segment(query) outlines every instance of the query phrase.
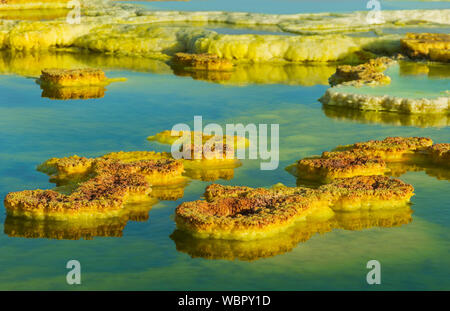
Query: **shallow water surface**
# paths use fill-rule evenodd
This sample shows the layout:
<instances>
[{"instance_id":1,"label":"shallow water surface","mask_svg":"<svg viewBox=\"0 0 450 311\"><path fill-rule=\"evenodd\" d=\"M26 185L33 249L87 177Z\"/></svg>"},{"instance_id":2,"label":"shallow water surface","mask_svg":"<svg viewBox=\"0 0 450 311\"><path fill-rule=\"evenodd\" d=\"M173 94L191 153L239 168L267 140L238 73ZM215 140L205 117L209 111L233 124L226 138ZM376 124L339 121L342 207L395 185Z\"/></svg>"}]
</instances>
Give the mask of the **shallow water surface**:
<instances>
[{"instance_id":1,"label":"shallow water surface","mask_svg":"<svg viewBox=\"0 0 450 311\"><path fill-rule=\"evenodd\" d=\"M171 10L194 11L236 11L260 13L283 14L308 13L329 12L343 12L362 11L367 10L366 6L368 1L354 0L342 0L338 1L332 0L322 0L318 2L306 0L229 0L225 1L219 0L191 0L189 1L169 1L147 2L131 1L131 3L138 4L154 10ZM449 8L449 4L444 1L412 1L394 0L386 1L381 1L381 9L391 10L402 9L436 9Z\"/></svg>"},{"instance_id":2,"label":"shallow water surface","mask_svg":"<svg viewBox=\"0 0 450 311\"><path fill-rule=\"evenodd\" d=\"M393 65L384 72L391 78L391 83L384 86L364 86L362 87L340 86L336 88L343 92L347 93L364 94L378 96L382 96L388 94L392 96L406 98L434 98L444 96L448 96L450 81L450 74L448 70L448 66L433 65L410 63L405 62L398 65Z\"/></svg>"},{"instance_id":3,"label":"shallow water surface","mask_svg":"<svg viewBox=\"0 0 450 311\"><path fill-rule=\"evenodd\" d=\"M334 222L293 227L284 237L265 243L258 242L244 243L193 239L177 231L173 219L174 209L180 202L199 199L210 182L192 180L184 190L184 196L173 201L160 201L124 223L92 224L67 228L7 219L2 205L0 217L0 289L73 289L65 282L66 264L69 259L78 259L82 266L82 289L215 290L314 290L373 289L366 284L366 262L376 258L382 265L382 285L376 289L450 289L448 257L449 250L450 198L448 173L430 170L406 168L407 173L400 178L416 187L410 210L374 215L342 215ZM178 123L193 125L193 116L201 115L204 123L280 124L280 165L275 171L260 171L258 160L246 160L235 170L233 179L215 181L223 184L267 187L280 182L288 186L296 186L296 179L283 168L303 157L329 150L337 145L393 136L427 136L438 142L449 142L450 130L446 125L419 128L412 124L397 122L402 116L394 115L385 123L383 117L374 122L365 123L329 115L316 100L327 90L326 80L335 67L285 66L237 68L232 79L175 75L167 64L145 60L117 59L111 57L60 55L56 60L50 56L38 57L43 66L59 61L71 65L87 64L105 69L109 77L126 77L129 81L108 86L103 98L80 100L57 100L41 97L42 91L33 78L40 73L33 58L3 58L0 82L0 132L0 198L12 191L53 187L47 176L35 170L36 165L52 157L61 157L75 154L92 157L119 150L170 150L168 146L148 142L145 137L167 129ZM422 76L403 76L416 89L432 92L449 81ZM55 238L76 238L77 234L83 236L107 236L84 240L59 240Z\"/></svg>"}]
</instances>

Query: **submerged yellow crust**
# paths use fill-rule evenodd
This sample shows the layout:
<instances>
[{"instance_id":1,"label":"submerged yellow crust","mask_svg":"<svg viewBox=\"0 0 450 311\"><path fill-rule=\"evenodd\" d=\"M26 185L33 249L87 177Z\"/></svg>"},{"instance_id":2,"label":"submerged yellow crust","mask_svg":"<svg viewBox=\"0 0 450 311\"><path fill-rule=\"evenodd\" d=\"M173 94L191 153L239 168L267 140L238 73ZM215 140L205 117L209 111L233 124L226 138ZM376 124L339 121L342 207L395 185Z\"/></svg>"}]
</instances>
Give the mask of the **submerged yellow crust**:
<instances>
[{"instance_id":1,"label":"submerged yellow crust","mask_svg":"<svg viewBox=\"0 0 450 311\"><path fill-rule=\"evenodd\" d=\"M333 210L342 210L346 211L394 208L405 205L413 194L413 187L399 180L381 176L360 176L347 179L341 179L331 184L323 186L317 189L280 187L269 189L212 185L207 187L205 194L206 201L185 202L177 207L175 220L179 229L190 232L198 237L205 237L238 240L250 240L264 238L285 230L297 221L330 218L333 214Z\"/></svg>"},{"instance_id":2,"label":"submerged yellow crust","mask_svg":"<svg viewBox=\"0 0 450 311\"><path fill-rule=\"evenodd\" d=\"M189 132L165 130L152 136L147 137L148 140L170 145L178 141L184 137L193 144L197 136L199 141L203 144L209 141L221 140L222 137L216 136L217 135L206 134L202 132L197 132L193 131ZM242 137L237 135L232 136L228 135L223 135L223 144L228 144L233 141L235 149L240 149L249 147L250 142L246 137Z\"/></svg>"}]
</instances>

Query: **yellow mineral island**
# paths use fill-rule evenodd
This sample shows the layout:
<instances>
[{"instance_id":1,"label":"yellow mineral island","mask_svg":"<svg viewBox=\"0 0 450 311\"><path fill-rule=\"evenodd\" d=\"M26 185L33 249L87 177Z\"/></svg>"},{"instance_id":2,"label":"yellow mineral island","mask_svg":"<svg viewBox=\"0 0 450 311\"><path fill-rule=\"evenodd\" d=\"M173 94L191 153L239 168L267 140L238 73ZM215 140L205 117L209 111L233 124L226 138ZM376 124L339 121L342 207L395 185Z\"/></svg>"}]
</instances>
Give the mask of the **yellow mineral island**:
<instances>
[{"instance_id":1,"label":"yellow mineral island","mask_svg":"<svg viewBox=\"0 0 450 311\"><path fill-rule=\"evenodd\" d=\"M178 229L171 235L171 239L175 242L177 250L188 254L194 258L252 261L279 255L292 251L299 243L303 243L307 241L316 234L325 234L335 229L356 230L362 230L375 227L387 228L396 227L408 224L412 221L412 210L407 206L402 208L396 209L356 212L337 213L327 219L321 219L304 222L299 222L290 227L283 232L272 237L248 241L200 238L194 236L186 233Z\"/></svg>"},{"instance_id":2,"label":"yellow mineral island","mask_svg":"<svg viewBox=\"0 0 450 311\"><path fill-rule=\"evenodd\" d=\"M298 221L312 221L318 219L328 219L334 215L333 210L344 211L387 209L401 207L408 203L413 194L413 187L399 180L383 176L360 176L346 179L340 179L330 184L314 189L298 187L293 188L281 186L270 189L214 185L208 186L205 193L205 201L184 202L177 207L175 220L179 229L190 233L197 237L233 240L252 240L270 237L284 231Z\"/></svg>"},{"instance_id":3,"label":"yellow mineral island","mask_svg":"<svg viewBox=\"0 0 450 311\"><path fill-rule=\"evenodd\" d=\"M187 141L193 144L197 136L200 143L203 144L209 141L214 142L218 140L222 140L223 144L227 144L234 145L234 148L237 149L247 148L250 144L249 140L245 137L243 137L236 135L232 136L228 135L223 135L223 137L219 137L215 135L192 131L190 132L165 130L165 131L158 133L155 135L147 137L147 140L170 145L178 141L181 143Z\"/></svg>"},{"instance_id":4,"label":"yellow mineral island","mask_svg":"<svg viewBox=\"0 0 450 311\"><path fill-rule=\"evenodd\" d=\"M108 79L103 71L99 69L88 68L78 69L43 69L40 77L36 82L41 85L42 93L42 97L47 97L53 99L79 99L100 98L104 96L106 90L105 86L113 82L127 80L123 78L113 79Z\"/></svg>"},{"instance_id":5,"label":"yellow mineral island","mask_svg":"<svg viewBox=\"0 0 450 311\"><path fill-rule=\"evenodd\" d=\"M402 47L408 55L412 58L426 58L435 61L446 62L450 62L450 34L417 33L408 33L405 38L401 39L401 43Z\"/></svg>"},{"instance_id":6,"label":"yellow mineral island","mask_svg":"<svg viewBox=\"0 0 450 311\"><path fill-rule=\"evenodd\" d=\"M35 219L48 219L65 220L74 218L107 217L122 215L125 206L130 203L148 202L155 198L162 199L175 200L183 196L184 188L187 180L185 176L195 179L210 181L222 178L231 180L235 168L241 165L232 153L232 158L209 159L205 158L177 160L168 152L139 151L125 152L121 151L107 154L98 158L89 158L74 156L63 158L52 158L39 165L37 169L50 176L50 181L56 183L57 187L53 190L28 190L8 194L4 200L8 216L23 216ZM224 149L220 151L224 156L227 152L225 144ZM193 147L189 154L195 152ZM199 147L203 151L203 143ZM156 190L152 196L152 190Z\"/></svg>"},{"instance_id":7,"label":"yellow mineral island","mask_svg":"<svg viewBox=\"0 0 450 311\"><path fill-rule=\"evenodd\" d=\"M390 78L382 73L388 68L386 67L394 61L390 58L384 57L374 59L370 59L369 62L355 66L347 65L342 65L337 67L335 74L332 75L329 80L331 86L337 85L341 84L346 85L358 86L363 85L375 85L390 84Z\"/></svg>"},{"instance_id":8,"label":"yellow mineral island","mask_svg":"<svg viewBox=\"0 0 450 311\"><path fill-rule=\"evenodd\" d=\"M223 71L228 71L233 68L233 64L230 60L226 59L222 59L217 56L218 55L205 53L206 54L196 54L180 53L176 53L174 57L174 63L180 66L194 70L200 70Z\"/></svg>"},{"instance_id":9,"label":"yellow mineral island","mask_svg":"<svg viewBox=\"0 0 450 311\"><path fill-rule=\"evenodd\" d=\"M425 166L431 163L448 165L448 144L433 144L431 139L423 137L389 137L383 140L374 140L366 142L357 143L346 146L340 146L331 152L323 152L321 156L312 157L301 159L294 165L288 167L287 170L291 172L302 180L310 180L320 182L328 182L338 178L366 175L377 175L392 174L391 169L389 164L399 162L409 165L413 164Z\"/></svg>"},{"instance_id":10,"label":"yellow mineral island","mask_svg":"<svg viewBox=\"0 0 450 311\"><path fill-rule=\"evenodd\" d=\"M154 200L150 195L152 185L167 185L179 183L185 181L182 176L183 166L181 162L173 160L144 160L133 162L125 162L103 158L90 159L76 156L65 158L52 158L39 166L38 170L51 175L51 179L59 186L53 190L27 190L19 192L9 193L4 200L5 207L9 216L23 216L38 219L46 219L65 220L75 218L97 218L117 216L123 213L124 204L139 202L150 202Z\"/></svg>"}]
</instances>

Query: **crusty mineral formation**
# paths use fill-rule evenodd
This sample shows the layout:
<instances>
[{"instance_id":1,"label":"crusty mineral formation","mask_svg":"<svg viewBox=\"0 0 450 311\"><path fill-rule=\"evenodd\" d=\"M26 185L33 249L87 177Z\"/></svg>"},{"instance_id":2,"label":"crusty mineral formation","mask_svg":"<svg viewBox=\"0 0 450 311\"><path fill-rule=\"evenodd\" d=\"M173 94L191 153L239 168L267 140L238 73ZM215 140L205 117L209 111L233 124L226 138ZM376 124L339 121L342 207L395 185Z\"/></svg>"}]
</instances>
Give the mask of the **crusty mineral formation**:
<instances>
[{"instance_id":1,"label":"crusty mineral formation","mask_svg":"<svg viewBox=\"0 0 450 311\"><path fill-rule=\"evenodd\" d=\"M331 76L329 80L330 85L333 86L340 84L357 86L364 85L376 85L389 84L391 79L382 72L386 69L389 64L393 63L393 60L387 57L379 57L381 58L371 59L366 63L355 66L347 65L342 65L337 67L336 73Z\"/></svg>"},{"instance_id":2,"label":"crusty mineral formation","mask_svg":"<svg viewBox=\"0 0 450 311\"><path fill-rule=\"evenodd\" d=\"M184 67L190 68L194 70L199 70L222 71L228 71L233 68L233 64L230 60L223 58L218 57L216 54L211 54L207 53L201 54L176 53L174 57L174 62Z\"/></svg>"},{"instance_id":3,"label":"crusty mineral formation","mask_svg":"<svg viewBox=\"0 0 450 311\"><path fill-rule=\"evenodd\" d=\"M303 188L299 187L293 188L281 186L270 189L213 185L207 187L205 194L206 201L185 202L177 207L175 220L179 229L187 231L198 237L204 237L235 240L251 240L268 237L285 230L297 221L327 218L334 214L332 210L341 210L348 211L393 208L405 205L413 194L413 187L399 180L381 176L360 176L347 179L339 179L332 183L316 189Z\"/></svg>"},{"instance_id":4,"label":"crusty mineral formation","mask_svg":"<svg viewBox=\"0 0 450 311\"><path fill-rule=\"evenodd\" d=\"M391 172L391 167L387 164L396 162L407 163L425 163L433 162L447 165L449 161L448 144L433 144L431 139L423 137L389 137L383 140L373 140L345 146L340 146L331 152L323 152L321 156L310 157L299 160L296 165L290 166L287 169L294 173L299 179L306 180L311 180L321 182L328 182L334 179L339 178L367 175L383 175Z\"/></svg>"},{"instance_id":5,"label":"crusty mineral formation","mask_svg":"<svg viewBox=\"0 0 450 311\"><path fill-rule=\"evenodd\" d=\"M426 58L437 61L448 62L450 61L450 34L426 33L408 33L405 38L401 39L401 43L402 47L411 58Z\"/></svg>"},{"instance_id":6,"label":"crusty mineral formation","mask_svg":"<svg viewBox=\"0 0 450 311\"><path fill-rule=\"evenodd\" d=\"M125 203L140 202L150 200L151 185L156 184L162 185L180 182L182 178L183 166L181 162L173 160L147 160L129 163L103 158L91 159L76 157L59 159L51 159L42 164L38 169L49 174L56 173L53 177L61 186L53 190L27 190L8 194L4 202L8 215L47 219L64 219L76 217L112 217L120 214Z\"/></svg>"},{"instance_id":7,"label":"crusty mineral formation","mask_svg":"<svg viewBox=\"0 0 450 311\"><path fill-rule=\"evenodd\" d=\"M371 211L364 211L337 213L328 218L296 223L285 231L272 237L262 239L247 241L199 238L178 229L169 237L175 242L177 250L188 254L195 258L250 261L277 256L291 251L298 245L307 241L316 234L326 234L334 229L357 230L362 230L377 227L385 228L398 227L412 222L412 210L407 206L403 208Z\"/></svg>"},{"instance_id":8,"label":"crusty mineral formation","mask_svg":"<svg viewBox=\"0 0 450 311\"><path fill-rule=\"evenodd\" d=\"M62 87L75 86L102 85L107 84L107 79L104 72L99 69L88 68L82 69L61 69L51 68L49 69L43 69L42 74L40 78L41 83L45 84L49 84Z\"/></svg>"}]
</instances>

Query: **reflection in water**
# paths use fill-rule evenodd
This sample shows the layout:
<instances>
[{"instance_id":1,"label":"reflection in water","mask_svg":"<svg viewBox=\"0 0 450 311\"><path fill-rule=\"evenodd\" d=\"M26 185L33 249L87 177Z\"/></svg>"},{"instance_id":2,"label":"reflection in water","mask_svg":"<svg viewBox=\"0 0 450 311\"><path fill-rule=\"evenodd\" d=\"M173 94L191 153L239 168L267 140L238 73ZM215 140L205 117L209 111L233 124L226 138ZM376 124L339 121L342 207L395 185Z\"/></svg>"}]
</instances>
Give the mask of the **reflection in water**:
<instances>
[{"instance_id":1,"label":"reflection in water","mask_svg":"<svg viewBox=\"0 0 450 311\"><path fill-rule=\"evenodd\" d=\"M163 201L175 201L179 199L183 198L185 186L188 184L184 183L182 184L172 185L168 186L164 186L152 187L152 189L151 196L159 200Z\"/></svg>"},{"instance_id":2,"label":"reflection in water","mask_svg":"<svg viewBox=\"0 0 450 311\"><path fill-rule=\"evenodd\" d=\"M432 127L445 127L450 125L450 115L446 114L401 114L393 112L379 111L366 111L355 109L346 109L346 108L323 105L322 109L327 117L334 119L340 120L353 121L361 123L379 123L400 126Z\"/></svg>"},{"instance_id":3,"label":"reflection in water","mask_svg":"<svg viewBox=\"0 0 450 311\"><path fill-rule=\"evenodd\" d=\"M396 227L410 223L412 220L412 211L408 205L403 208L390 210L363 212L337 213L329 220L300 222L290 228L281 234L271 238L251 241L243 241L196 238L189 234L178 229L174 231L170 237L175 242L177 250L188 254L194 258L199 257L207 259L216 259L252 261L257 259L271 257L289 252L295 248L299 243L303 243L309 240L314 234L331 232L333 229L360 230L376 227L388 228L392 227Z\"/></svg>"},{"instance_id":4,"label":"reflection in water","mask_svg":"<svg viewBox=\"0 0 450 311\"><path fill-rule=\"evenodd\" d=\"M42 69L51 68L71 69L91 67L106 70L126 70L159 74L174 74L180 76L192 77L193 79L231 85L264 84L282 84L307 86L322 85L328 85L328 78L335 72L336 66L331 64L326 65L300 64L272 64L268 63L242 64L237 64L232 72L222 71L188 70L176 66L165 60L140 57L133 57L90 53L89 54L78 51L41 52L29 53L2 51L0 55L0 74L15 74L26 77L38 78L41 74Z\"/></svg>"},{"instance_id":5,"label":"reflection in water","mask_svg":"<svg viewBox=\"0 0 450 311\"><path fill-rule=\"evenodd\" d=\"M50 20L59 18L67 16L70 10L66 9L52 9L48 8L44 10L35 9L19 10L0 10L0 19L7 20L26 20L35 21Z\"/></svg>"},{"instance_id":6,"label":"reflection in water","mask_svg":"<svg viewBox=\"0 0 450 311\"><path fill-rule=\"evenodd\" d=\"M319 65L297 64L282 64L257 63L253 64L240 64L236 65L233 71L227 72L192 70L187 70L176 66L172 66L174 73L179 76L189 76L194 79L208 81L218 83L236 85L259 84L282 84L308 86L321 85L328 85L328 78L336 71L336 66L332 65Z\"/></svg>"},{"instance_id":7,"label":"reflection in water","mask_svg":"<svg viewBox=\"0 0 450 311\"><path fill-rule=\"evenodd\" d=\"M90 240L96 237L122 237L123 231L128 221L147 221L149 217L149 212L157 200L150 201L152 202L129 204L125 206L121 215L116 217L100 218L74 219L70 219L62 221L16 217L8 215L5 220L4 227L5 234L11 237L39 238L73 240L83 239Z\"/></svg>"},{"instance_id":8,"label":"reflection in water","mask_svg":"<svg viewBox=\"0 0 450 311\"><path fill-rule=\"evenodd\" d=\"M203 168L199 167L192 168L186 167L185 170L185 175L192 179L210 182L221 179L225 180L229 180L233 179L234 175L234 168L240 167L240 163L232 167L228 168L218 168L210 167L212 168L204 167Z\"/></svg>"},{"instance_id":9,"label":"reflection in water","mask_svg":"<svg viewBox=\"0 0 450 311\"><path fill-rule=\"evenodd\" d=\"M399 76L420 75L426 75L430 78L446 78L450 77L450 67L448 64L440 63L420 62L402 61L399 64Z\"/></svg>"},{"instance_id":10,"label":"reflection in water","mask_svg":"<svg viewBox=\"0 0 450 311\"><path fill-rule=\"evenodd\" d=\"M105 86L87 86L65 87L59 87L51 85L40 84L42 91L41 97L46 98L61 100L76 99L89 99L100 98L104 97L106 90Z\"/></svg>"},{"instance_id":11,"label":"reflection in water","mask_svg":"<svg viewBox=\"0 0 450 311\"><path fill-rule=\"evenodd\" d=\"M39 78L41 74L42 69L49 68L71 69L91 67L92 68L100 68L104 70L125 70L163 74L169 74L172 72L169 66L163 61L149 58L109 55L90 53L64 52L43 52L27 53L4 51L0 53L0 74L15 74L27 77Z\"/></svg>"},{"instance_id":12,"label":"reflection in water","mask_svg":"<svg viewBox=\"0 0 450 311\"><path fill-rule=\"evenodd\" d=\"M389 175L396 177L399 177L404 174L408 172L415 172L424 171L428 176L436 178L439 180L450 180L450 167L441 165L441 166L430 163L423 161L418 162L405 163L397 162L391 162L386 164L389 170Z\"/></svg>"}]
</instances>

